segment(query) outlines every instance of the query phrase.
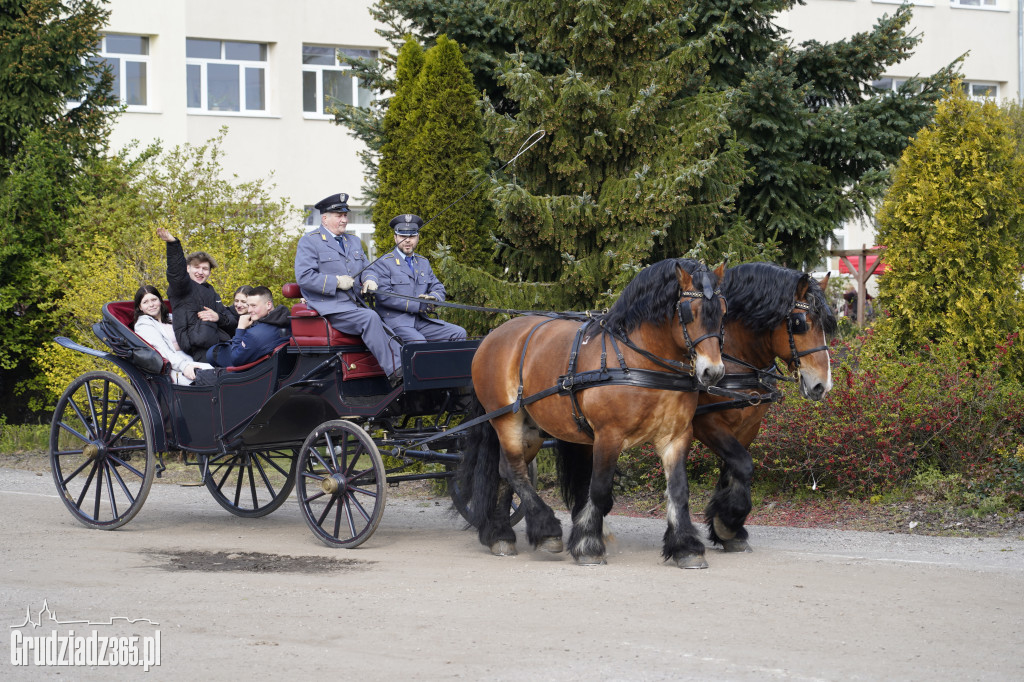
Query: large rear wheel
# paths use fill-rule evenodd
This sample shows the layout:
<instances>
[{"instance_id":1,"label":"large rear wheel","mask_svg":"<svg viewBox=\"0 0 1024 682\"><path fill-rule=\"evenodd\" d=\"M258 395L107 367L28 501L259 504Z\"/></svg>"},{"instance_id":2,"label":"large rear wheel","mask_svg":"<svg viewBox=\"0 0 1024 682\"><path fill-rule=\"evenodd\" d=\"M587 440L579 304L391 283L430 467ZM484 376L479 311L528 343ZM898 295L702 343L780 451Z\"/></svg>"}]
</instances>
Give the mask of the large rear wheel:
<instances>
[{"instance_id":1,"label":"large rear wheel","mask_svg":"<svg viewBox=\"0 0 1024 682\"><path fill-rule=\"evenodd\" d=\"M249 518L262 517L274 511L284 503L294 488L296 451L291 449L275 450L239 451L207 456L205 483L214 498L222 507L236 516Z\"/></svg>"},{"instance_id":2,"label":"large rear wheel","mask_svg":"<svg viewBox=\"0 0 1024 682\"><path fill-rule=\"evenodd\" d=\"M297 464L297 497L305 521L320 541L331 547L354 548L366 541L376 529L382 517L386 501L386 474L382 458L375 443L366 431L350 421L336 420L322 423L308 436L300 449Z\"/></svg>"},{"instance_id":3,"label":"large rear wheel","mask_svg":"<svg viewBox=\"0 0 1024 682\"><path fill-rule=\"evenodd\" d=\"M64 504L78 521L91 528L115 529L129 522L140 510L150 490L155 470L154 438L148 413L138 393L126 379L109 372L88 372L74 380L60 397L51 423L49 453L53 477Z\"/></svg>"}]
</instances>

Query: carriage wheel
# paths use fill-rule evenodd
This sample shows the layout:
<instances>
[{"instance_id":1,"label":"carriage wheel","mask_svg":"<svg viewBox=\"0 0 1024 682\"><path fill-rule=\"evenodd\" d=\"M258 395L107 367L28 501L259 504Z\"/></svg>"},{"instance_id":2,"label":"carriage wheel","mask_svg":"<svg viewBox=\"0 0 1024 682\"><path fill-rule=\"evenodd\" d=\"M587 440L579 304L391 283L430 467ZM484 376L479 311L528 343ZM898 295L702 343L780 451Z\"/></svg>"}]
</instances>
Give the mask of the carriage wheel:
<instances>
[{"instance_id":1,"label":"carriage wheel","mask_svg":"<svg viewBox=\"0 0 1024 682\"><path fill-rule=\"evenodd\" d=\"M462 494L458 486L455 474L458 465L446 465L446 469L454 474L447 481L449 494L456 509L465 520L469 522L468 502ZM522 505L520 496L514 492L510 512L510 525L514 527L522 520L525 514L525 509ZM532 485L536 488L538 473L536 457L528 466L528 473Z\"/></svg>"},{"instance_id":2,"label":"carriage wheel","mask_svg":"<svg viewBox=\"0 0 1024 682\"><path fill-rule=\"evenodd\" d=\"M292 449L282 450L239 451L207 456L207 470L204 482L214 498L224 509L239 517L253 518L265 516L280 507L289 496L294 486L296 452Z\"/></svg>"},{"instance_id":3,"label":"carriage wheel","mask_svg":"<svg viewBox=\"0 0 1024 682\"><path fill-rule=\"evenodd\" d=\"M60 398L51 423L49 454L54 481L65 505L76 519L88 527L113 530L129 522L140 510L150 490L155 470L154 440L149 416L138 393L127 380L106 371L85 373L73 381Z\"/></svg>"},{"instance_id":4,"label":"carriage wheel","mask_svg":"<svg viewBox=\"0 0 1024 682\"><path fill-rule=\"evenodd\" d=\"M308 436L300 449L298 458L297 497L306 523L323 543L332 547L354 548L360 545L372 535L381 521L386 501L386 475L383 461L376 445L366 431L349 421L337 420L323 423Z\"/></svg>"}]
</instances>

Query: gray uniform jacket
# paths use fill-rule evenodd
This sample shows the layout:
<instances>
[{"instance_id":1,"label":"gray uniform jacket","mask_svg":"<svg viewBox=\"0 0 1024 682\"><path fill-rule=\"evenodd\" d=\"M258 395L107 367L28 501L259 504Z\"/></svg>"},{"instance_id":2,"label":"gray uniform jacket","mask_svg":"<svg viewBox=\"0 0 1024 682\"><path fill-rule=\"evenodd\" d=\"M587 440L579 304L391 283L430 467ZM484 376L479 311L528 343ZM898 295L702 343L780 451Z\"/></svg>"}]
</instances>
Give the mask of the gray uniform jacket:
<instances>
[{"instance_id":1,"label":"gray uniform jacket","mask_svg":"<svg viewBox=\"0 0 1024 682\"><path fill-rule=\"evenodd\" d=\"M395 250L376 261L363 275L363 280L375 280L379 287L376 293L378 313L390 327L415 327L417 319L443 325L442 321L420 315L420 311L425 311L430 302L414 302L387 296L388 292L414 297L423 294L433 295L438 301L445 301L445 288L435 275L428 260L414 253L409 257L413 262L413 270L409 268L399 251Z\"/></svg>"},{"instance_id":2,"label":"gray uniform jacket","mask_svg":"<svg viewBox=\"0 0 1024 682\"><path fill-rule=\"evenodd\" d=\"M337 275L355 276L369 263L359 238L355 235L346 233L344 254L334 236L322 226L300 237L295 258L295 277L307 304L322 315L358 309L351 292L358 292L359 282L349 291L338 291L337 286Z\"/></svg>"}]
</instances>

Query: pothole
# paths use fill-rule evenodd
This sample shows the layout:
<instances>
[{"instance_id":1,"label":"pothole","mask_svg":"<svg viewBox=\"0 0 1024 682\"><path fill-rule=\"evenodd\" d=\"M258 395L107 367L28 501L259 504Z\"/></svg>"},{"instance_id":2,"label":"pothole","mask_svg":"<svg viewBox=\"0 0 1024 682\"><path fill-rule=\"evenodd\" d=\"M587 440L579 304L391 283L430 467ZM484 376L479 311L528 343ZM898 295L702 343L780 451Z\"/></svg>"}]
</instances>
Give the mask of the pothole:
<instances>
[{"instance_id":1,"label":"pothole","mask_svg":"<svg viewBox=\"0 0 1024 682\"><path fill-rule=\"evenodd\" d=\"M227 571L261 573L314 573L351 571L365 569L376 562L350 558L336 558L317 556L295 556L248 552L167 551L166 550L146 552L165 561L161 567L169 571L223 572Z\"/></svg>"}]
</instances>

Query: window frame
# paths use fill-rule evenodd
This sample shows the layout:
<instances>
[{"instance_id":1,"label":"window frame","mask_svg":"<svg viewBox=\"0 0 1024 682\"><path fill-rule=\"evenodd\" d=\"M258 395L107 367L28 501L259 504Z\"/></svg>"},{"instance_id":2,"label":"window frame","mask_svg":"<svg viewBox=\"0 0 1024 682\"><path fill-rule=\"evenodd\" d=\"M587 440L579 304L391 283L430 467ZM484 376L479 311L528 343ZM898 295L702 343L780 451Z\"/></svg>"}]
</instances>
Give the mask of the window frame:
<instances>
[{"instance_id":1,"label":"window frame","mask_svg":"<svg viewBox=\"0 0 1024 682\"><path fill-rule=\"evenodd\" d=\"M186 37L186 112L191 115L235 116L258 117L271 116L270 109L271 94L270 83L271 44L265 42L211 38ZM238 109L211 109L209 101L209 65L224 66L234 66L238 68L236 80ZM247 81L247 69L257 69L262 71L262 109L248 108L249 88ZM264 59L226 58L227 44L255 45L262 48ZM190 40L219 43L220 57L188 57L188 44ZM191 84L189 70L193 66L199 67L199 107L191 106L189 89Z\"/></svg>"},{"instance_id":2,"label":"window frame","mask_svg":"<svg viewBox=\"0 0 1024 682\"><path fill-rule=\"evenodd\" d=\"M337 55L339 51L345 52L349 57L358 57L375 60L379 59L379 51L374 49L312 43L303 43L301 48L302 108L303 117L307 119L320 120L333 120L334 116L325 112L324 91L324 72L338 72L353 71L349 65L341 62ZM307 47L332 50L334 63L329 65L310 63L305 62ZM352 86L352 103L362 107L360 96L361 92L367 93L366 106L370 106L376 98L375 94L361 85L359 78L351 74ZM306 110L306 76L309 72L315 75L315 95L316 111Z\"/></svg>"},{"instance_id":3,"label":"window frame","mask_svg":"<svg viewBox=\"0 0 1024 682\"><path fill-rule=\"evenodd\" d=\"M999 83L990 81L964 80L962 83L968 98L972 101L980 103L984 103L989 101L994 102L999 102L1000 95L999 92L1000 88ZM975 87L988 88L994 89L993 95L977 95L972 92Z\"/></svg>"}]
</instances>

